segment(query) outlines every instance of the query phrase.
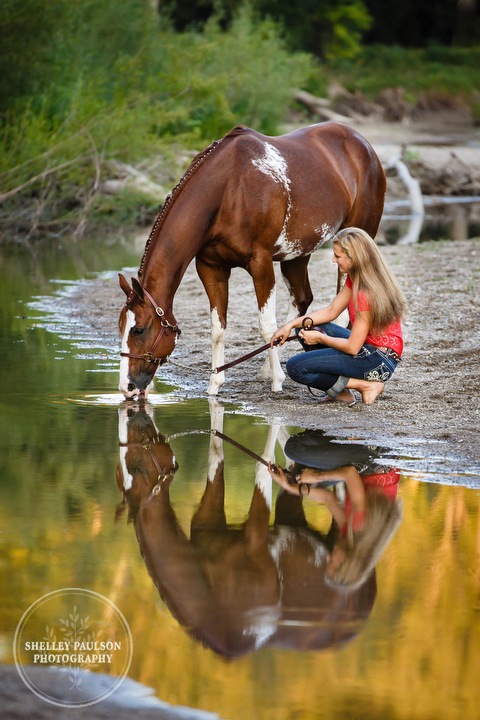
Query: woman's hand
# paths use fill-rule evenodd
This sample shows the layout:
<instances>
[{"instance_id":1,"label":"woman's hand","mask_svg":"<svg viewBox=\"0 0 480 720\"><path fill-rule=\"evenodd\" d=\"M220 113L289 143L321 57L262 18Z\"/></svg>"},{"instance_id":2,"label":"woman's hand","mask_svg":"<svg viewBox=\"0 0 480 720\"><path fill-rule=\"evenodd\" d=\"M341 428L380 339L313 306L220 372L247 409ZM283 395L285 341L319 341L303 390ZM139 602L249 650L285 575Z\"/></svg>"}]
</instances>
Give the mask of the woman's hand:
<instances>
[{"instance_id":1,"label":"woman's hand","mask_svg":"<svg viewBox=\"0 0 480 720\"><path fill-rule=\"evenodd\" d=\"M333 505L337 502L334 494L325 488L319 487L311 487L311 483L319 482L318 471L312 468L304 468L299 475L296 476L296 482L293 483L289 481L285 472L282 468L269 462L268 470L272 478L286 491L291 494L303 497L307 496L312 500L318 503L324 504L331 510Z\"/></svg>"},{"instance_id":2,"label":"woman's hand","mask_svg":"<svg viewBox=\"0 0 480 720\"><path fill-rule=\"evenodd\" d=\"M329 338L324 331L318 330L313 330L303 329L299 331L299 337L305 344L310 345L327 344L324 339Z\"/></svg>"},{"instance_id":3,"label":"woman's hand","mask_svg":"<svg viewBox=\"0 0 480 720\"><path fill-rule=\"evenodd\" d=\"M289 492L299 494L295 484L292 486L288 481L287 476L284 470L280 467L272 463L268 463L268 470L272 478L282 487Z\"/></svg>"},{"instance_id":4,"label":"woman's hand","mask_svg":"<svg viewBox=\"0 0 480 720\"><path fill-rule=\"evenodd\" d=\"M280 346L284 344L289 336L291 331L291 324L287 323L276 331L272 336L270 340L270 346L272 347L276 346Z\"/></svg>"}]
</instances>

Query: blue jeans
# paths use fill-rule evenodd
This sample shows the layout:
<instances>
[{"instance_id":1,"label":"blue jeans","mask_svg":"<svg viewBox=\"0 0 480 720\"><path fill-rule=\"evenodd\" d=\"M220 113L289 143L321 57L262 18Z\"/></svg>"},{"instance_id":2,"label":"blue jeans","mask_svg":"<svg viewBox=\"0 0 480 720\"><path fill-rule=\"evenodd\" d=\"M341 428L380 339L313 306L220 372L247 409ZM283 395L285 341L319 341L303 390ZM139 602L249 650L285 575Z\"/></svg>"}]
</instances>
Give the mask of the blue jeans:
<instances>
[{"instance_id":1,"label":"blue jeans","mask_svg":"<svg viewBox=\"0 0 480 720\"><path fill-rule=\"evenodd\" d=\"M296 382L325 391L333 398L345 388L350 378L385 382L392 376L397 364L395 360L371 345L364 345L358 354L354 356L320 344L316 345L307 345L299 339L306 352L294 356L286 362L286 371L290 378ZM348 338L350 334L350 330L334 323L327 323L322 325L315 326L315 330L321 330L331 337Z\"/></svg>"}]
</instances>

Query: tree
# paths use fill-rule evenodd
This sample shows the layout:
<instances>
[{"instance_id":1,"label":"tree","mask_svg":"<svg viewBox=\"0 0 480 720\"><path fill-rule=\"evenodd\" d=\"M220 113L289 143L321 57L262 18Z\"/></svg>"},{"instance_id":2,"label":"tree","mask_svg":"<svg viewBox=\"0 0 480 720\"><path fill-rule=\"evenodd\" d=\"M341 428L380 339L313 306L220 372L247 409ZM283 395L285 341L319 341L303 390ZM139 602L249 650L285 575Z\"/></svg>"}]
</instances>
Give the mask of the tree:
<instances>
[{"instance_id":1,"label":"tree","mask_svg":"<svg viewBox=\"0 0 480 720\"><path fill-rule=\"evenodd\" d=\"M448 46L456 45L463 46L472 45L479 40L480 18L477 0L405 0L395 3L386 3L382 0L366 0L366 5L375 22L366 38L368 42L390 45L394 44L406 47L424 48L433 43Z\"/></svg>"},{"instance_id":2,"label":"tree","mask_svg":"<svg viewBox=\"0 0 480 720\"><path fill-rule=\"evenodd\" d=\"M459 46L472 46L477 43L480 37L480 21L477 0L457 0L457 12L456 25L454 37L454 43Z\"/></svg>"},{"instance_id":3,"label":"tree","mask_svg":"<svg viewBox=\"0 0 480 720\"><path fill-rule=\"evenodd\" d=\"M324 59L333 56L353 57L359 48L364 34L370 26L372 21L364 0L297 0L296 4L288 0L257 0L252 6L260 19L271 18L283 28L283 32L291 48L295 50L309 51ZM249 4L242 0L195 0L187 4L179 0L159 0L158 5L159 13L168 15L175 30L183 31L193 27L202 28L209 18L215 15L220 18L223 28L228 27L242 5Z\"/></svg>"}]
</instances>

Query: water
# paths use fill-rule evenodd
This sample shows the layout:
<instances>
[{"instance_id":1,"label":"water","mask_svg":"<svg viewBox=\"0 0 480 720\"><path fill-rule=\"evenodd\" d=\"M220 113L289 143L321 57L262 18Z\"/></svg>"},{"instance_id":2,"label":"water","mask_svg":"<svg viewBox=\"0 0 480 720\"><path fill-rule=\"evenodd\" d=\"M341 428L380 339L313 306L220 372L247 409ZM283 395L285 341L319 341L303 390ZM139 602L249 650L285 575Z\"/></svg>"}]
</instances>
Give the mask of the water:
<instances>
[{"instance_id":1,"label":"water","mask_svg":"<svg viewBox=\"0 0 480 720\"><path fill-rule=\"evenodd\" d=\"M423 213L412 214L410 200L387 202L380 226L379 234L389 244L408 244L432 240L461 240L480 236L480 205L478 198L464 197L423 197Z\"/></svg>"},{"instance_id":2,"label":"water","mask_svg":"<svg viewBox=\"0 0 480 720\"><path fill-rule=\"evenodd\" d=\"M18 248L1 248L3 269L0 348L2 363L0 490L1 558L0 610L2 663L13 663L12 642L22 613L40 597L59 588L85 588L112 599L124 615L132 633L133 658L128 677L150 687L166 702L203 709L230 720L256 719L407 718L478 718L477 670L480 662L479 599L479 489L430 483L411 458L396 457L394 450L335 443L297 427L276 427L261 418L243 416L233 405L218 406L206 399L182 400L162 386L147 407L123 404L117 390L116 362L101 348L72 347L70 339L47 332L27 305L33 296L53 294L52 276L71 281L105 269L138 264L138 254L119 241L109 246L82 240L82 245L37 247L34 253ZM346 486L336 468L353 464L363 478L373 472L384 477L400 468L384 492L392 506L401 503L403 517L388 539L378 545L375 568L360 587L342 591L325 581L328 560L339 540L332 518L359 486L355 474ZM283 468L294 462L335 476L338 482L303 499L304 517L297 496L280 494L276 483L270 493L265 466L255 460L276 437L275 460ZM139 433L157 442L138 446ZM226 436L210 433L212 424Z\"/></svg>"}]
</instances>

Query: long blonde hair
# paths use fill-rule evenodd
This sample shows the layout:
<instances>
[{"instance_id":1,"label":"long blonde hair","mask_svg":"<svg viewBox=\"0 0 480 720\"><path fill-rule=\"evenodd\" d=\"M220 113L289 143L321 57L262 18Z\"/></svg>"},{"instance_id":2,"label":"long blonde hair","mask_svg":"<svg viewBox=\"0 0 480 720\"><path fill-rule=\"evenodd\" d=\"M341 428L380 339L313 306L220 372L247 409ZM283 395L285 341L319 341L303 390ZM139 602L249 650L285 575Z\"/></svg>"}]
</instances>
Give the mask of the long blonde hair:
<instances>
[{"instance_id":1,"label":"long blonde hair","mask_svg":"<svg viewBox=\"0 0 480 720\"><path fill-rule=\"evenodd\" d=\"M342 545L345 556L339 567L327 573L328 583L333 586L353 589L359 587L366 579L373 570L395 533L402 519L402 504L400 500L387 498L381 488L371 488L366 493L365 498L366 506L364 528L358 532L354 532L353 525L353 512L347 522L347 535Z\"/></svg>"},{"instance_id":2,"label":"long blonde hair","mask_svg":"<svg viewBox=\"0 0 480 720\"><path fill-rule=\"evenodd\" d=\"M352 262L348 274L352 282L352 289L355 307L357 307L358 290L363 291L367 296L370 308L370 327L373 332L380 332L393 322L402 319L406 310L406 301L404 295L375 242L363 229L352 227L340 230L334 238L333 243L339 247Z\"/></svg>"}]
</instances>

